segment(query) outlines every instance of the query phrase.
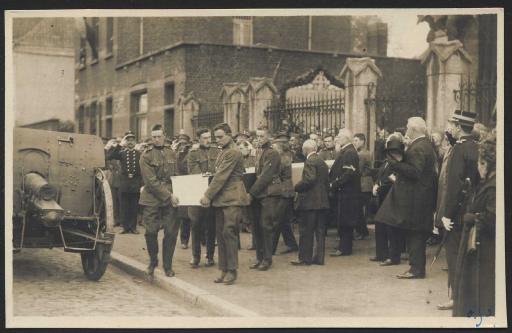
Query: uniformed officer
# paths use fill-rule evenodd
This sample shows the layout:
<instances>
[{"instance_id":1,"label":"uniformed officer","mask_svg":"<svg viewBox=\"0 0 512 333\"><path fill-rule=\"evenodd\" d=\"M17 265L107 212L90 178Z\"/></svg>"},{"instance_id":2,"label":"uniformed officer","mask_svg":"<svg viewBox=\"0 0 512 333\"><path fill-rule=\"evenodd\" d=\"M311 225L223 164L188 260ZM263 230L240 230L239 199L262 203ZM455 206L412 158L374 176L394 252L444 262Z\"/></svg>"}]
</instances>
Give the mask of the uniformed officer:
<instances>
[{"instance_id":1,"label":"uniformed officer","mask_svg":"<svg viewBox=\"0 0 512 333\"><path fill-rule=\"evenodd\" d=\"M280 174L281 166L281 159L278 153L271 146L268 129L264 128L259 128L256 133L261 151L258 152L255 168L256 180L249 191L251 198L256 201L255 218L256 223L255 234L257 257L256 262L249 267L253 269L264 271L268 270L272 264L273 240L273 235L278 223L277 207L280 200L282 191Z\"/></svg>"},{"instance_id":2,"label":"uniformed officer","mask_svg":"<svg viewBox=\"0 0 512 333\"><path fill-rule=\"evenodd\" d=\"M172 260L176 244L179 227L179 223L176 216L177 212L176 208L179 202L177 197L173 195L171 176L177 175L176 167L176 153L172 150L170 145L165 142L165 136L161 125L158 124L153 126L151 134L152 138L152 143L147 146L140 159L140 167L144 185L142 189L139 202L143 207L143 219L146 229L145 236L150 262L147 272L149 275L153 275L154 270L158 265L158 232L160 228L164 228L164 237L162 243L163 266L166 276L174 276L175 274L172 268Z\"/></svg>"},{"instance_id":3,"label":"uniformed officer","mask_svg":"<svg viewBox=\"0 0 512 333\"><path fill-rule=\"evenodd\" d=\"M140 153L135 149L136 139L135 135L130 131L125 134L121 143L110 148L107 154L107 159L112 159L119 160L121 165L119 188L120 200L119 204L120 206L119 211L123 225L123 234L129 233L138 234L136 228L137 224L138 204L141 184L142 182L139 163L140 157Z\"/></svg>"},{"instance_id":4,"label":"uniformed officer","mask_svg":"<svg viewBox=\"0 0 512 333\"><path fill-rule=\"evenodd\" d=\"M454 282L456 262L458 253L462 229L461 213L462 215L461 205L464 196L462 192L466 178L468 178L474 186L477 182L479 177L477 164L478 158L478 145L474 140L472 132L476 117L475 113L456 111L449 121L448 131L455 140L457 140L446 159L442 162L447 164L442 166L442 172L446 172L446 176L440 178L438 186L444 189L442 196L442 200L438 200L438 205L436 213L436 226L444 228L447 233L445 242L445 246L448 268L448 283L451 288ZM453 301L451 299L448 303L437 305L440 310L451 309L453 305Z\"/></svg>"},{"instance_id":5,"label":"uniformed officer","mask_svg":"<svg viewBox=\"0 0 512 333\"><path fill-rule=\"evenodd\" d=\"M192 248L192 260L190 263L193 268L199 267L201 252L201 240L203 235L206 235L206 253L207 261L205 267L214 266L215 238L215 220L214 209L211 207L192 206L188 208L188 214L191 224ZM190 149L187 159L188 174L202 174L206 176L211 175L215 173L215 164L219 151L217 147L211 145L212 132L207 128L201 128L197 130L197 135L199 142L199 147Z\"/></svg>"},{"instance_id":6,"label":"uniformed officer","mask_svg":"<svg viewBox=\"0 0 512 333\"><path fill-rule=\"evenodd\" d=\"M187 157L190 149L192 145L190 137L186 134L182 131L178 136L178 143L176 147L177 161L177 169L179 175L188 175L188 170L187 163L188 159ZM190 237L190 229L191 225L190 220L188 214L188 207L180 206L177 213L180 225L180 241L182 249L187 249Z\"/></svg>"},{"instance_id":7,"label":"uniformed officer","mask_svg":"<svg viewBox=\"0 0 512 333\"><path fill-rule=\"evenodd\" d=\"M318 154L321 159L325 161L330 160L335 160L336 158L336 153L335 148L334 139L332 135L328 134L323 139L324 144L324 148Z\"/></svg>"},{"instance_id":8,"label":"uniformed officer","mask_svg":"<svg viewBox=\"0 0 512 333\"><path fill-rule=\"evenodd\" d=\"M214 127L214 135L218 146L221 150L217 158L215 165L215 173L203 197L200 202L203 207L213 206L215 211L216 228L216 232L218 244L218 264L222 274L214 282L218 283L233 284L237 278L238 258L238 241L239 225L242 219L242 207L248 205L250 199L246 192L242 178L244 170L241 152L236 147L231 137L231 130L228 124L223 123Z\"/></svg>"}]
</instances>

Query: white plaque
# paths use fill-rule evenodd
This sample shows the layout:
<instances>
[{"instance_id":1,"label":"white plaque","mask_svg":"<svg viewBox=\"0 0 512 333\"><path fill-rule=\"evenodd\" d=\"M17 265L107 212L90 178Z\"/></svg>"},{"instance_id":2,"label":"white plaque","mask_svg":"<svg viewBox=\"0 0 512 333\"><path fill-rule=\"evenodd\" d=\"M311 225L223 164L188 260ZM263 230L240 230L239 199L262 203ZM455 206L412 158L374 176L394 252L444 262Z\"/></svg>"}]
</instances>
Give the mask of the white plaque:
<instances>
[{"instance_id":1,"label":"white plaque","mask_svg":"<svg viewBox=\"0 0 512 333\"><path fill-rule=\"evenodd\" d=\"M208 181L209 177L201 174L195 174L193 175L187 175L177 176L171 177L172 181L173 191L174 195L178 197L179 201L179 206L200 206L200 200L206 191L208 187Z\"/></svg>"}]
</instances>

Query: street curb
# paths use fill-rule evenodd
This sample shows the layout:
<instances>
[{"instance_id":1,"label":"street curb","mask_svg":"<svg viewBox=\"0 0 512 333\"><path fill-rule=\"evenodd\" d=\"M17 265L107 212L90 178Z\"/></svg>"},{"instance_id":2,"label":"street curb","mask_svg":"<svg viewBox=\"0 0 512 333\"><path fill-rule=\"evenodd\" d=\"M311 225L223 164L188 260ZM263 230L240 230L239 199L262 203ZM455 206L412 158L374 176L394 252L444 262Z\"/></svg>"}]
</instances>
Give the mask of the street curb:
<instances>
[{"instance_id":1,"label":"street curb","mask_svg":"<svg viewBox=\"0 0 512 333\"><path fill-rule=\"evenodd\" d=\"M227 301L200 288L175 277L170 278L165 276L161 270L156 269L154 273L154 279L152 284L181 297L187 302L194 306L198 306L209 310L218 315L230 317L258 317L260 315L252 311ZM111 260L111 264L131 275L135 276L142 279L146 279L146 266L140 262L113 251L110 254Z\"/></svg>"}]
</instances>

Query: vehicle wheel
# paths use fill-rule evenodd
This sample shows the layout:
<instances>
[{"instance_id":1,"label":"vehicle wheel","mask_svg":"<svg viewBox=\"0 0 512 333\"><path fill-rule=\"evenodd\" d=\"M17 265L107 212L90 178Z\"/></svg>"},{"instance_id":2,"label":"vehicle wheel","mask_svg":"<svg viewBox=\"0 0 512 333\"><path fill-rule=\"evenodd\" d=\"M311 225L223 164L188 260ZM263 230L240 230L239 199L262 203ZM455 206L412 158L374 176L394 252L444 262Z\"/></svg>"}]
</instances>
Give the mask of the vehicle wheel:
<instances>
[{"instance_id":1,"label":"vehicle wheel","mask_svg":"<svg viewBox=\"0 0 512 333\"><path fill-rule=\"evenodd\" d=\"M109 256L110 250L105 248L102 244L97 244L96 250L92 251L82 252L81 257L82 266L87 279L94 281L98 281L102 277L106 270L109 262Z\"/></svg>"}]
</instances>

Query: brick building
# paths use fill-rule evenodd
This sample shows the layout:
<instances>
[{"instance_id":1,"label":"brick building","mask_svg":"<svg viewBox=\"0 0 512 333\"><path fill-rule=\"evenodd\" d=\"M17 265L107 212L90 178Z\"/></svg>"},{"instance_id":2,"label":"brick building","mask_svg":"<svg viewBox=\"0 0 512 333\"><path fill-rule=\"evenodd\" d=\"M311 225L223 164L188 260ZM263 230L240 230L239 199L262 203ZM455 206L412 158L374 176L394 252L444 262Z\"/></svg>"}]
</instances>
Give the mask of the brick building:
<instances>
[{"instance_id":1,"label":"brick building","mask_svg":"<svg viewBox=\"0 0 512 333\"><path fill-rule=\"evenodd\" d=\"M107 137L119 136L131 128L141 139L148 135L151 124L158 122L163 123L169 135L175 135L181 128L191 135L197 126L210 125L226 118L238 130L248 127L254 128L251 116L243 115L244 123L233 124L229 115L230 102L239 94L239 102L244 105L242 112L255 112L251 108L275 97L286 83L320 66L333 75L339 75L347 57L372 56L383 73L382 84L393 84L398 95L409 89L408 82L424 80L424 70L418 60L386 57L387 41L387 26L375 19L357 20L350 16L324 17L293 16L288 17L152 17L87 18L86 22L93 36L89 41L77 34L75 39L76 79L76 91L75 106L78 131ZM232 99L226 103L227 95Z\"/></svg>"}]
</instances>

